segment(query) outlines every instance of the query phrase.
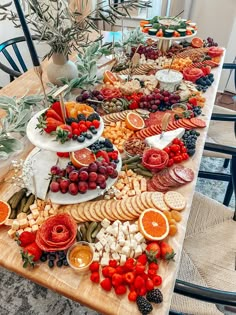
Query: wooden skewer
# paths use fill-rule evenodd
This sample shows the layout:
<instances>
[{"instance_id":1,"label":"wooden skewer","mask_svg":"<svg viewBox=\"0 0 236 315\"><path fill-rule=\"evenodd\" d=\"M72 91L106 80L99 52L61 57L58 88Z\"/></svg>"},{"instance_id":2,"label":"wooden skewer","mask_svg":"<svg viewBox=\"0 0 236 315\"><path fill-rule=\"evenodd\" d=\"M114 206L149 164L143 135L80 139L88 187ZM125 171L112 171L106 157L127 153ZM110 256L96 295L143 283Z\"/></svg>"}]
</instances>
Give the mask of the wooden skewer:
<instances>
[{"instance_id":1,"label":"wooden skewer","mask_svg":"<svg viewBox=\"0 0 236 315\"><path fill-rule=\"evenodd\" d=\"M55 98L59 97L61 110L63 118L64 123L66 119L65 103L64 105L63 94L63 93L68 87L68 85L65 85L63 86L56 91L56 92L52 95L54 99Z\"/></svg>"}]
</instances>

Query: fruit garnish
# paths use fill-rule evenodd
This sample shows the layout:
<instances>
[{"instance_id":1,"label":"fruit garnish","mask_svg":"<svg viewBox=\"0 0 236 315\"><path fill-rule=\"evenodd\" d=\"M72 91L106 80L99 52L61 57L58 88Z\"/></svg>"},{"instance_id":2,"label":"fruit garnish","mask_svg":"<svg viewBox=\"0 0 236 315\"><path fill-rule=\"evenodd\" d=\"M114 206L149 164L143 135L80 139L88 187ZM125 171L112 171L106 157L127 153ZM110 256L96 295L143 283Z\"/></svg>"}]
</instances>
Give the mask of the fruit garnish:
<instances>
[{"instance_id":1,"label":"fruit garnish","mask_svg":"<svg viewBox=\"0 0 236 315\"><path fill-rule=\"evenodd\" d=\"M65 105L67 117L72 118L77 118L79 114L83 114L86 117L95 111L94 110L92 107L91 107L85 104L73 102L66 102Z\"/></svg>"},{"instance_id":2,"label":"fruit garnish","mask_svg":"<svg viewBox=\"0 0 236 315\"><path fill-rule=\"evenodd\" d=\"M71 139L72 137L72 130L71 126L63 124L61 124L61 125L57 127L56 132L56 140L61 142L62 144Z\"/></svg>"},{"instance_id":3,"label":"fruit garnish","mask_svg":"<svg viewBox=\"0 0 236 315\"><path fill-rule=\"evenodd\" d=\"M73 164L75 166L79 168L84 166L88 166L88 165L96 160L96 158L92 151L87 148L85 148L71 153L71 161Z\"/></svg>"},{"instance_id":4,"label":"fruit garnish","mask_svg":"<svg viewBox=\"0 0 236 315\"><path fill-rule=\"evenodd\" d=\"M30 244L34 242L36 237L35 233L26 231L24 231L24 233L23 231L17 239L17 243L22 247L25 247Z\"/></svg>"},{"instance_id":5,"label":"fruit garnish","mask_svg":"<svg viewBox=\"0 0 236 315\"><path fill-rule=\"evenodd\" d=\"M33 242L26 246L25 246L23 250L21 250L21 254L23 262L23 267L25 268L29 265L33 267L34 267L36 261L38 261L42 255L42 251L36 243L37 242Z\"/></svg>"},{"instance_id":6,"label":"fruit garnish","mask_svg":"<svg viewBox=\"0 0 236 315\"><path fill-rule=\"evenodd\" d=\"M177 254L173 251L175 250L167 243L163 241L160 243L161 253L161 258L167 261L174 260L174 256Z\"/></svg>"},{"instance_id":7,"label":"fruit garnish","mask_svg":"<svg viewBox=\"0 0 236 315\"><path fill-rule=\"evenodd\" d=\"M161 240L168 236L169 230L169 225L166 216L160 211L159 210L150 208L142 212L142 214L140 215L138 223L139 223L139 227L140 231L144 236L146 239L151 240L157 240L155 241Z\"/></svg>"},{"instance_id":8,"label":"fruit garnish","mask_svg":"<svg viewBox=\"0 0 236 315\"><path fill-rule=\"evenodd\" d=\"M107 69L104 73L103 82L106 83L108 82L112 84L117 81L118 81L118 80L115 74L108 70Z\"/></svg>"},{"instance_id":9,"label":"fruit garnish","mask_svg":"<svg viewBox=\"0 0 236 315\"><path fill-rule=\"evenodd\" d=\"M126 124L126 126L130 129L135 131L136 130L144 129L145 125L144 121L141 116L135 113L129 112L131 113L128 113L125 120Z\"/></svg>"},{"instance_id":10,"label":"fruit garnish","mask_svg":"<svg viewBox=\"0 0 236 315\"><path fill-rule=\"evenodd\" d=\"M9 204L7 202L0 200L0 225L5 223L4 222L8 219L8 218L10 214L11 210L11 208Z\"/></svg>"},{"instance_id":11,"label":"fruit garnish","mask_svg":"<svg viewBox=\"0 0 236 315\"><path fill-rule=\"evenodd\" d=\"M192 47L196 48L200 48L203 47L204 42L203 41L201 38L196 37L192 39L191 43Z\"/></svg>"}]
</instances>

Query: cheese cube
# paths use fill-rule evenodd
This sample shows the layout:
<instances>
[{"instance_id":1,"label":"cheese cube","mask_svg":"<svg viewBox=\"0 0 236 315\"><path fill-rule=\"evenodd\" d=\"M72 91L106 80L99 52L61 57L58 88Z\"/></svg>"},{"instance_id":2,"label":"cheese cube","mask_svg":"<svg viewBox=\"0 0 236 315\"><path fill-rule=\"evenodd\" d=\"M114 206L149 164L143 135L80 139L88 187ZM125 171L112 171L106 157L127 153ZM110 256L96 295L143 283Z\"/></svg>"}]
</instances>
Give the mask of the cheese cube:
<instances>
[{"instance_id":1,"label":"cheese cube","mask_svg":"<svg viewBox=\"0 0 236 315\"><path fill-rule=\"evenodd\" d=\"M101 243L103 247L107 244L107 240L105 236L104 236L100 239L100 243Z\"/></svg>"},{"instance_id":2,"label":"cheese cube","mask_svg":"<svg viewBox=\"0 0 236 315\"><path fill-rule=\"evenodd\" d=\"M31 212L28 216L27 214L27 217L29 221L33 219L33 216Z\"/></svg>"},{"instance_id":3,"label":"cheese cube","mask_svg":"<svg viewBox=\"0 0 236 315\"><path fill-rule=\"evenodd\" d=\"M29 226L32 227L35 223L36 225L36 221L33 219L29 221Z\"/></svg>"},{"instance_id":4,"label":"cheese cube","mask_svg":"<svg viewBox=\"0 0 236 315\"><path fill-rule=\"evenodd\" d=\"M109 265L109 256L108 258L106 257L102 257L101 261L100 262L100 263L102 267L105 266Z\"/></svg>"},{"instance_id":5,"label":"cheese cube","mask_svg":"<svg viewBox=\"0 0 236 315\"><path fill-rule=\"evenodd\" d=\"M32 210L31 211L34 219L38 219L37 218L39 215L39 211L36 209Z\"/></svg>"},{"instance_id":6,"label":"cheese cube","mask_svg":"<svg viewBox=\"0 0 236 315\"><path fill-rule=\"evenodd\" d=\"M30 210L32 211L33 210L37 210L38 207L36 203L32 203L34 204L30 205Z\"/></svg>"},{"instance_id":7,"label":"cheese cube","mask_svg":"<svg viewBox=\"0 0 236 315\"><path fill-rule=\"evenodd\" d=\"M103 249L103 245L99 242L95 244L95 247L97 251L99 251Z\"/></svg>"},{"instance_id":8,"label":"cheese cube","mask_svg":"<svg viewBox=\"0 0 236 315\"><path fill-rule=\"evenodd\" d=\"M101 229L96 236L96 237L99 241L104 235L104 233L105 229L103 228L101 228Z\"/></svg>"},{"instance_id":9,"label":"cheese cube","mask_svg":"<svg viewBox=\"0 0 236 315\"><path fill-rule=\"evenodd\" d=\"M111 222L107 219L106 218L102 221L101 222L102 227L107 228L109 225L110 227Z\"/></svg>"},{"instance_id":10,"label":"cheese cube","mask_svg":"<svg viewBox=\"0 0 236 315\"><path fill-rule=\"evenodd\" d=\"M139 228L138 230L138 225L134 224L131 224L129 227L129 232L132 234L138 232Z\"/></svg>"},{"instance_id":11,"label":"cheese cube","mask_svg":"<svg viewBox=\"0 0 236 315\"><path fill-rule=\"evenodd\" d=\"M140 182L140 186L141 192L143 192L147 191L147 182L145 178L142 178Z\"/></svg>"},{"instance_id":12,"label":"cheese cube","mask_svg":"<svg viewBox=\"0 0 236 315\"><path fill-rule=\"evenodd\" d=\"M135 194L135 190L129 190L127 193L129 197L134 196L135 196L136 192Z\"/></svg>"},{"instance_id":13,"label":"cheese cube","mask_svg":"<svg viewBox=\"0 0 236 315\"><path fill-rule=\"evenodd\" d=\"M44 210L43 212L43 216L46 218L48 218L49 214L49 211L48 210Z\"/></svg>"},{"instance_id":14,"label":"cheese cube","mask_svg":"<svg viewBox=\"0 0 236 315\"><path fill-rule=\"evenodd\" d=\"M105 252L109 253L110 251L110 245L108 244L106 244L104 248Z\"/></svg>"},{"instance_id":15,"label":"cheese cube","mask_svg":"<svg viewBox=\"0 0 236 315\"><path fill-rule=\"evenodd\" d=\"M99 253L95 252L93 258L93 260L99 262L100 258Z\"/></svg>"},{"instance_id":16,"label":"cheese cube","mask_svg":"<svg viewBox=\"0 0 236 315\"><path fill-rule=\"evenodd\" d=\"M142 251L146 251L145 250L147 246L148 245L144 242L140 244L140 245L142 249Z\"/></svg>"},{"instance_id":17,"label":"cheese cube","mask_svg":"<svg viewBox=\"0 0 236 315\"><path fill-rule=\"evenodd\" d=\"M136 258L142 254L142 249L140 245L138 245L135 249L135 256L134 257Z\"/></svg>"},{"instance_id":18,"label":"cheese cube","mask_svg":"<svg viewBox=\"0 0 236 315\"><path fill-rule=\"evenodd\" d=\"M134 236L134 237L138 243L141 243L144 239L143 235L139 232Z\"/></svg>"},{"instance_id":19,"label":"cheese cube","mask_svg":"<svg viewBox=\"0 0 236 315\"><path fill-rule=\"evenodd\" d=\"M126 240L124 246L126 246L130 247L131 241L130 240Z\"/></svg>"},{"instance_id":20,"label":"cheese cube","mask_svg":"<svg viewBox=\"0 0 236 315\"><path fill-rule=\"evenodd\" d=\"M30 227L28 227L24 229L24 231L31 232L32 232L32 228Z\"/></svg>"},{"instance_id":21,"label":"cheese cube","mask_svg":"<svg viewBox=\"0 0 236 315\"><path fill-rule=\"evenodd\" d=\"M114 237L110 236L108 236L107 239L107 244L111 245L111 244L115 242L115 241Z\"/></svg>"},{"instance_id":22,"label":"cheese cube","mask_svg":"<svg viewBox=\"0 0 236 315\"><path fill-rule=\"evenodd\" d=\"M110 225L106 228L106 233L110 234L114 234L113 233L114 228Z\"/></svg>"},{"instance_id":23,"label":"cheese cube","mask_svg":"<svg viewBox=\"0 0 236 315\"><path fill-rule=\"evenodd\" d=\"M123 238L118 238L117 241L119 244L119 245L123 246L125 243L125 239Z\"/></svg>"},{"instance_id":24,"label":"cheese cube","mask_svg":"<svg viewBox=\"0 0 236 315\"><path fill-rule=\"evenodd\" d=\"M55 211L57 211L59 209L60 205L55 203L52 203L51 206L54 210Z\"/></svg>"},{"instance_id":25,"label":"cheese cube","mask_svg":"<svg viewBox=\"0 0 236 315\"><path fill-rule=\"evenodd\" d=\"M27 214L22 212L18 214L17 217L18 220L22 219L26 219L27 218Z\"/></svg>"},{"instance_id":26,"label":"cheese cube","mask_svg":"<svg viewBox=\"0 0 236 315\"><path fill-rule=\"evenodd\" d=\"M121 249L121 253L125 255L127 256L125 257L128 257L130 252L130 247L129 246L125 246Z\"/></svg>"},{"instance_id":27,"label":"cheese cube","mask_svg":"<svg viewBox=\"0 0 236 315\"><path fill-rule=\"evenodd\" d=\"M119 244L115 244L115 250L116 252L120 252L121 250L121 248ZM111 247L112 249L112 246Z\"/></svg>"},{"instance_id":28,"label":"cheese cube","mask_svg":"<svg viewBox=\"0 0 236 315\"><path fill-rule=\"evenodd\" d=\"M122 255L124 254L120 255L120 264L121 266L125 264L123 263L125 263L127 258L126 255Z\"/></svg>"},{"instance_id":29,"label":"cheese cube","mask_svg":"<svg viewBox=\"0 0 236 315\"><path fill-rule=\"evenodd\" d=\"M101 258L103 255L103 249L98 252L98 253Z\"/></svg>"},{"instance_id":30,"label":"cheese cube","mask_svg":"<svg viewBox=\"0 0 236 315\"><path fill-rule=\"evenodd\" d=\"M104 257L102 258L108 258L109 260L109 256L110 256L108 252L104 252L102 256Z\"/></svg>"},{"instance_id":31,"label":"cheese cube","mask_svg":"<svg viewBox=\"0 0 236 315\"><path fill-rule=\"evenodd\" d=\"M131 249L135 249L137 245L137 243L135 239L132 239L130 242L130 247Z\"/></svg>"},{"instance_id":32,"label":"cheese cube","mask_svg":"<svg viewBox=\"0 0 236 315\"><path fill-rule=\"evenodd\" d=\"M21 235L22 234L24 230L23 229L19 229L17 232L18 235Z\"/></svg>"},{"instance_id":33,"label":"cheese cube","mask_svg":"<svg viewBox=\"0 0 236 315\"><path fill-rule=\"evenodd\" d=\"M14 238L16 233L16 231L12 229L9 229L8 232L9 237Z\"/></svg>"},{"instance_id":34,"label":"cheese cube","mask_svg":"<svg viewBox=\"0 0 236 315\"><path fill-rule=\"evenodd\" d=\"M14 220L12 223L12 228L11 226L12 230L16 230L15 231L19 229L20 225L18 220Z\"/></svg>"},{"instance_id":35,"label":"cheese cube","mask_svg":"<svg viewBox=\"0 0 236 315\"><path fill-rule=\"evenodd\" d=\"M117 239L125 239L125 235L124 235L123 231L119 230L119 232L117 236Z\"/></svg>"},{"instance_id":36,"label":"cheese cube","mask_svg":"<svg viewBox=\"0 0 236 315\"><path fill-rule=\"evenodd\" d=\"M32 231L32 232L36 232L38 229L39 228L37 224L36 224L31 227Z\"/></svg>"},{"instance_id":37,"label":"cheese cube","mask_svg":"<svg viewBox=\"0 0 236 315\"><path fill-rule=\"evenodd\" d=\"M26 218L25 219L21 219L19 220L19 224L20 228L24 229L24 228L28 227L28 222Z\"/></svg>"},{"instance_id":38,"label":"cheese cube","mask_svg":"<svg viewBox=\"0 0 236 315\"><path fill-rule=\"evenodd\" d=\"M111 244L110 247L111 252L116 252L116 250L117 244L115 242Z\"/></svg>"},{"instance_id":39,"label":"cheese cube","mask_svg":"<svg viewBox=\"0 0 236 315\"><path fill-rule=\"evenodd\" d=\"M36 225L37 224L40 225L44 222L44 218L40 216L35 220Z\"/></svg>"},{"instance_id":40,"label":"cheese cube","mask_svg":"<svg viewBox=\"0 0 236 315\"><path fill-rule=\"evenodd\" d=\"M49 215L54 215L55 214L55 210L52 208L50 208L49 212L48 210Z\"/></svg>"},{"instance_id":41,"label":"cheese cube","mask_svg":"<svg viewBox=\"0 0 236 315\"><path fill-rule=\"evenodd\" d=\"M45 206L44 211L48 211L52 208L51 207L49 204Z\"/></svg>"},{"instance_id":42,"label":"cheese cube","mask_svg":"<svg viewBox=\"0 0 236 315\"><path fill-rule=\"evenodd\" d=\"M126 235L129 234L128 227L123 225L121 228L123 233Z\"/></svg>"},{"instance_id":43,"label":"cheese cube","mask_svg":"<svg viewBox=\"0 0 236 315\"><path fill-rule=\"evenodd\" d=\"M113 254L112 252L112 259L113 259L117 261L121 260L120 259L120 255L118 253L114 252Z\"/></svg>"}]
</instances>

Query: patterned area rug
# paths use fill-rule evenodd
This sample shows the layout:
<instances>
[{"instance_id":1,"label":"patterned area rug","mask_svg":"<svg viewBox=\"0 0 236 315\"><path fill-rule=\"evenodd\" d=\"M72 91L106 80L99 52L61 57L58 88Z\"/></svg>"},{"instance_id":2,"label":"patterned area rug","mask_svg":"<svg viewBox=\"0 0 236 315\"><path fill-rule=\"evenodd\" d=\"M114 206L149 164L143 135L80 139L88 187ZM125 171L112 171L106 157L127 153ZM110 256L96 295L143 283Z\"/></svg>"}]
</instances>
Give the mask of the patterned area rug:
<instances>
[{"instance_id":1,"label":"patterned area rug","mask_svg":"<svg viewBox=\"0 0 236 315\"><path fill-rule=\"evenodd\" d=\"M57 294L21 277L2 268L0 268L0 298L1 304L0 315L44 315L48 314L53 315L98 315L98 313L83 306L71 300ZM222 203L225 193L227 184L219 181L211 181L203 179L198 179L196 190ZM210 158L203 158L201 166L202 170L230 172L229 169L223 170L223 160L218 160ZM235 205L235 196L233 196L230 205L233 209Z\"/></svg>"}]
</instances>

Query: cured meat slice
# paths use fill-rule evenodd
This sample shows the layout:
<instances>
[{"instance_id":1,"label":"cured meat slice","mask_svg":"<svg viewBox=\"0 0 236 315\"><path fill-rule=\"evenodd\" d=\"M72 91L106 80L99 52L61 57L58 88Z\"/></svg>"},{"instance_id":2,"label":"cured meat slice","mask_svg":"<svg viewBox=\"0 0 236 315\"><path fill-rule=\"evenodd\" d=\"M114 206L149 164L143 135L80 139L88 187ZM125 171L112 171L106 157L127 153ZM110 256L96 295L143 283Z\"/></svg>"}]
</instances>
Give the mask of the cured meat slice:
<instances>
[{"instance_id":1,"label":"cured meat slice","mask_svg":"<svg viewBox=\"0 0 236 315\"><path fill-rule=\"evenodd\" d=\"M169 172L170 177L176 182L180 184L181 186L181 184L185 184L187 182L185 181L179 177L175 174L174 169L170 169Z\"/></svg>"},{"instance_id":2,"label":"cured meat slice","mask_svg":"<svg viewBox=\"0 0 236 315\"><path fill-rule=\"evenodd\" d=\"M36 237L36 243L42 250L47 251L64 250L70 247L74 243L77 231L77 224L69 214L63 213L64 214L59 214L55 216L51 217L44 222L38 231Z\"/></svg>"},{"instance_id":3,"label":"cured meat slice","mask_svg":"<svg viewBox=\"0 0 236 315\"><path fill-rule=\"evenodd\" d=\"M195 118L191 118L190 121L197 127L203 128L206 127L206 122L199 118L193 117Z\"/></svg>"},{"instance_id":4,"label":"cured meat slice","mask_svg":"<svg viewBox=\"0 0 236 315\"><path fill-rule=\"evenodd\" d=\"M184 181L187 182L191 182L194 178L194 172L189 168L182 167L178 166L173 169L175 174Z\"/></svg>"},{"instance_id":5,"label":"cured meat slice","mask_svg":"<svg viewBox=\"0 0 236 315\"><path fill-rule=\"evenodd\" d=\"M151 191L152 192L156 191L156 190L153 185L152 180L149 180L147 183L147 191Z\"/></svg>"},{"instance_id":6,"label":"cured meat slice","mask_svg":"<svg viewBox=\"0 0 236 315\"><path fill-rule=\"evenodd\" d=\"M152 148L145 151L142 158L142 164L148 169L154 172L160 171L162 169L167 165L169 158L168 154L164 151L159 149L153 148Z\"/></svg>"}]
</instances>

